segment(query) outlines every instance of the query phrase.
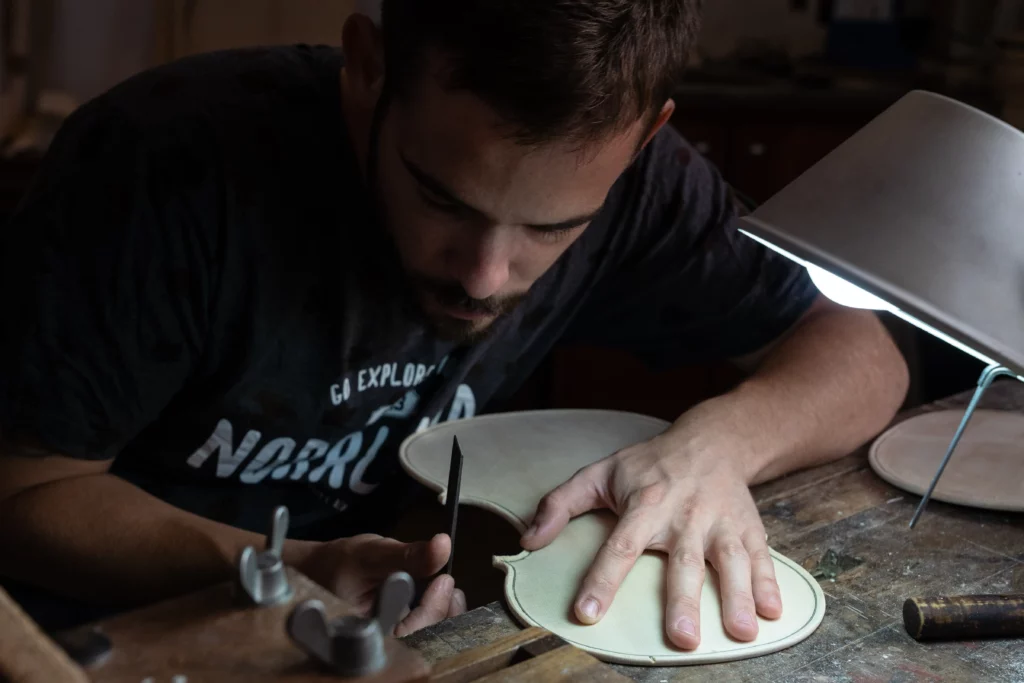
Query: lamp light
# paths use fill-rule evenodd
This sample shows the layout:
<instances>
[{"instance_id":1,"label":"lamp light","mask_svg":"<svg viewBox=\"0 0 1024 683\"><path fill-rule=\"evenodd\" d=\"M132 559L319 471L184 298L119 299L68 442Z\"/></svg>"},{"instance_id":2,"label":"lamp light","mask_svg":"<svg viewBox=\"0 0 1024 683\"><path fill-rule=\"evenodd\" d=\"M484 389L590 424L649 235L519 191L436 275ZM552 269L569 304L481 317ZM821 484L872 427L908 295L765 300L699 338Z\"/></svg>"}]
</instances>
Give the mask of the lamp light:
<instances>
[{"instance_id":1,"label":"lamp light","mask_svg":"<svg viewBox=\"0 0 1024 683\"><path fill-rule=\"evenodd\" d=\"M913 90L748 216L739 219L741 232L805 266L821 292L841 305L887 311L986 363L976 391L909 525L914 527L934 491L986 389L1000 375L1024 380L1024 197L1024 134L998 119L949 97Z\"/></svg>"}]
</instances>

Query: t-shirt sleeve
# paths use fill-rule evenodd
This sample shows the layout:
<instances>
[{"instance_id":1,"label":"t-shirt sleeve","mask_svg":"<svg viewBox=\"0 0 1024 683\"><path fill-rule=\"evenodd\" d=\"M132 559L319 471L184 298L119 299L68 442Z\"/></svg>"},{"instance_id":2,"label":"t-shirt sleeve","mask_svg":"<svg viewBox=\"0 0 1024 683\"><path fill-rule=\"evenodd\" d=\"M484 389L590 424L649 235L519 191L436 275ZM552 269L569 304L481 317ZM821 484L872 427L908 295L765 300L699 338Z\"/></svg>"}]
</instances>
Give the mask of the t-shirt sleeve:
<instances>
[{"instance_id":1,"label":"t-shirt sleeve","mask_svg":"<svg viewBox=\"0 0 1024 683\"><path fill-rule=\"evenodd\" d=\"M811 305L818 293L803 267L773 252L736 230L737 200L716 169L685 142L674 130L667 128L658 134L630 171L632 176L615 191L613 219L622 227L611 230L602 251L605 272L591 290L586 304L567 335L569 341L628 350L658 370L688 364L736 358L761 350L786 332Z\"/></svg>"},{"instance_id":2,"label":"t-shirt sleeve","mask_svg":"<svg viewBox=\"0 0 1024 683\"><path fill-rule=\"evenodd\" d=\"M70 117L53 141L32 189L0 233L0 435L8 452L53 452L80 459L110 459L152 421L187 381L203 349L208 272L205 266L211 246L202 236L196 204L210 164L197 156L195 143L184 143L172 133L147 130L99 103L88 104Z\"/></svg>"}]
</instances>

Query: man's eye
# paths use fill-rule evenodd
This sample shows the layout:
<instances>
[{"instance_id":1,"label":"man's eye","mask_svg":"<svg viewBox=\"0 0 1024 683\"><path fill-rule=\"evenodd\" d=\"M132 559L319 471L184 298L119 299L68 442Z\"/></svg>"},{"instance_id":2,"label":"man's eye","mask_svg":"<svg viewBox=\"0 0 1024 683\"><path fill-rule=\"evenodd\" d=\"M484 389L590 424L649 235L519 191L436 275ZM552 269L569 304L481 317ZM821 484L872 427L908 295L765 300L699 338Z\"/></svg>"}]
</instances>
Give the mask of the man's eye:
<instances>
[{"instance_id":1,"label":"man's eye","mask_svg":"<svg viewBox=\"0 0 1024 683\"><path fill-rule=\"evenodd\" d=\"M563 229L547 230L539 230L537 231L545 241L553 242L557 242L569 236L579 228L561 228Z\"/></svg>"},{"instance_id":2,"label":"man's eye","mask_svg":"<svg viewBox=\"0 0 1024 683\"><path fill-rule=\"evenodd\" d=\"M456 213L460 208L459 206L441 198L426 188L420 187L418 192L422 201L429 206L435 209L451 213Z\"/></svg>"}]
</instances>

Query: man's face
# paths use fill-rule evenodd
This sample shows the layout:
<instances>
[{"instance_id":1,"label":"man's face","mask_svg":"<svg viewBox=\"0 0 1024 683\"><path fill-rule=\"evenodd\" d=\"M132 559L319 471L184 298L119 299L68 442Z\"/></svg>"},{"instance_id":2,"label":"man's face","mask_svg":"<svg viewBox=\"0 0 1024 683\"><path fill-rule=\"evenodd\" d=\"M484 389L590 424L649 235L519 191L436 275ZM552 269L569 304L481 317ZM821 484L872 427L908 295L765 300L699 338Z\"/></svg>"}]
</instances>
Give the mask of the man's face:
<instances>
[{"instance_id":1,"label":"man's face","mask_svg":"<svg viewBox=\"0 0 1024 683\"><path fill-rule=\"evenodd\" d=\"M467 342L482 336L498 317L514 308L531 287L578 237L601 208L612 185L632 160L644 128L639 121L626 131L580 149L575 145L556 142L528 148L512 139L493 110L469 92L444 90L433 76L425 75L415 93L393 100L380 130L374 183L384 218L422 311L442 335Z\"/></svg>"}]
</instances>

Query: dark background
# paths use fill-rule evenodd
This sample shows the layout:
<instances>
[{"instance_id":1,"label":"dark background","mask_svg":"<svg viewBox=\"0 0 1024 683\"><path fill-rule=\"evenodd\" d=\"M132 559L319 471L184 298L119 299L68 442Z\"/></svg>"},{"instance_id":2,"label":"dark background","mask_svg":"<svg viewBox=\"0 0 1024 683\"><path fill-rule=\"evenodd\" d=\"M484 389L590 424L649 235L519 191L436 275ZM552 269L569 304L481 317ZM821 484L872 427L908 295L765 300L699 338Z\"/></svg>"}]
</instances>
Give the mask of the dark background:
<instances>
[{"instance_id":1,"label":"dark background","mask_svg":"<svg viewBox=\"0 0 1024 683\"><path fill-rule=\"evenodd\" d=\"M1018 0L710 0L690 73L678 88L673 124L716 166L735 189L755 203L769 198L907 92L918 87L950 95L1020 126L1023 77L1016 74L1024 40L1018 32ZM356 6L351 0L0 0L0 221L5 221L31 180L39 159L62 118L80 103L141 69L187 54L234 46L295 42L336 43L343 20ZM595 407L631 410L672 419L699 400L729 388L739 377L729 366L698 366L655 375L630 356L595 349L559 348L506 408ZM913 375L908 408L973 386L982 364L897 320L884 318L907 357Z\"/></svg>"}]
</instances>

